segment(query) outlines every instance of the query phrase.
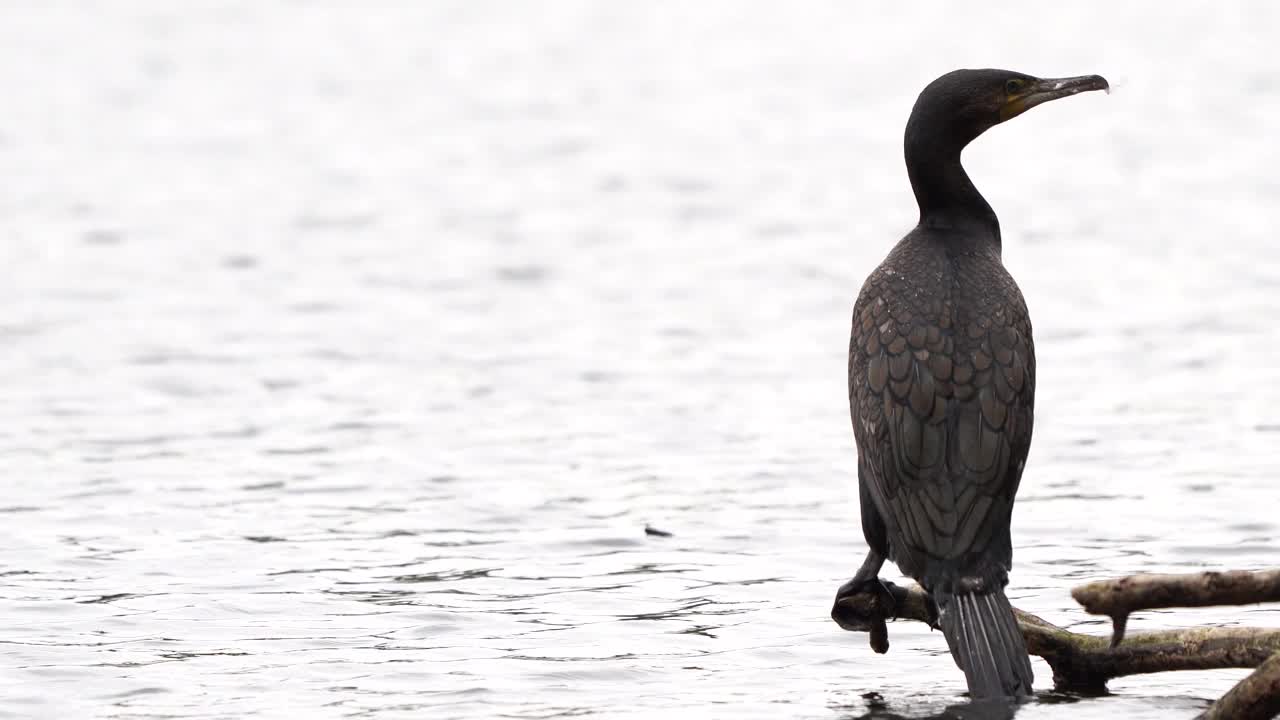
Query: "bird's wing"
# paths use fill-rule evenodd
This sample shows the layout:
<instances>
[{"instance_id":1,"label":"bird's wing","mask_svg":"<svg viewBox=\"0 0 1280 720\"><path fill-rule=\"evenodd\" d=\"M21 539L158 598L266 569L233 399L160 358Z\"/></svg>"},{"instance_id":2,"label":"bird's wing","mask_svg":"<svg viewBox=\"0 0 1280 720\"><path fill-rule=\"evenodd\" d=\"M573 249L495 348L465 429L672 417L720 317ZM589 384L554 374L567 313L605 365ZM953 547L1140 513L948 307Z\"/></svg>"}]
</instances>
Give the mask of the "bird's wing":
<instances>
[{"instance_id":1,"label":"bird's wing","mask_svg":"<svg viewBox=\"0 0 1280 720\"><path fill-rule=\"evenodd\" d=\"M867 487L888 527L891 554L905 572L922 571L927 558L947 561L985 552L994 538L1007 534L1009 514L1030 443L1034 386L1034 358L1029 321L1019 293L1011 306L998 305L953 323L950 301L940 293L936 299L907 284L900 274L877 272L870 276L855 307L851 344L849 388L855 432Z\"/></svg>"}]
</instances>

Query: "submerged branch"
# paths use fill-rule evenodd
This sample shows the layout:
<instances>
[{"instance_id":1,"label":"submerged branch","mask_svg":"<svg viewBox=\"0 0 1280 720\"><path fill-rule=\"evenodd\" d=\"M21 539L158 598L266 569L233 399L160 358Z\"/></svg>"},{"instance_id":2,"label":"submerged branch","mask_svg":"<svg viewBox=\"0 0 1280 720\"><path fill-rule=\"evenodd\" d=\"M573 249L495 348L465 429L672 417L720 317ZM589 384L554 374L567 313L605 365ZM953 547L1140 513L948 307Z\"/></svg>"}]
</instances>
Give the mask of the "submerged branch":
<instances>
[{"instance_id":1,"label":"submerged branch","mask_svg":"<svg viewBox=\"0 0 1280 720\"><path fill-rule=\"evenodd\" d=\"M1031 614L1015 609L1029 652L1045 659L1052 668L1056 689L1098 692L1104 690L1108 679L1129 675L1177 670L1257 667L1280 650L1280 629L1252 628L1207 628L1151 632L1134 635L1121 647L1111 647L1108 638L1068 631ZM832 618L846 630L871 632L874 650L884 652L888 647L884 619L894 617L934 624L926 594L918 585L906 588L886 583L886 595L867 591L843 598L832 610Z\"/></svg>"},{"instance_id":2,"label":"submerged branch","mask_svg":"<svg viewBox=\"0 0 1280 720\"><path fill-rule=\"evenodd\" d=\"M1269 720L1280 715L1280 652L1269 658L1252 673L1236 685L1200 716L1200 720Z\"/></svg>"}]
</instances>

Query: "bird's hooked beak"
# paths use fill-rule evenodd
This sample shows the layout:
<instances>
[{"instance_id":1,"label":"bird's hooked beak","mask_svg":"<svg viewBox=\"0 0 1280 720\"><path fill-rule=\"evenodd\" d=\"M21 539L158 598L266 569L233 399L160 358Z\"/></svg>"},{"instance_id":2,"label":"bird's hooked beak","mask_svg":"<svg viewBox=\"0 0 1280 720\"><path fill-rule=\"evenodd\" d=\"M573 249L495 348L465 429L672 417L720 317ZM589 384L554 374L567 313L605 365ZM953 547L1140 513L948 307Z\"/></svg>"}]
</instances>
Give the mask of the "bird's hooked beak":
<instances>
[{"instance_id":1,"label":"bird's hooked beak","mask_svg":"<svg viewBox=\"0 0 1280 720\"><path fill-rule=\"evenodd\" d=\"M1012 118L1040 104L1084 92L1098 90L1110 92L1109 83L1100 74L1066 78L1046 79L1038 79L1028 84L1022 92L1008 99L1000 108L1000 118L1002 122Z\"/></svg>"}]
</instances>

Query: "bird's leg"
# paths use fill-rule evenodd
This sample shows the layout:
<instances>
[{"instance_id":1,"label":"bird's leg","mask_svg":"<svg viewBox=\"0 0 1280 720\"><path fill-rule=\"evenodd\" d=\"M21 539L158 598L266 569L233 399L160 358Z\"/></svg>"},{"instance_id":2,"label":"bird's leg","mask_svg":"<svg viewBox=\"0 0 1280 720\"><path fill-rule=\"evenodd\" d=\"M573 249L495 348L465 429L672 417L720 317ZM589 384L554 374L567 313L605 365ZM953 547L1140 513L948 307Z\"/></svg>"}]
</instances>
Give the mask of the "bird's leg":
<instances>
[{"instance_id":1,"label":"bird's leg","mask_svg":"<svg viewBox=\"0 0 1280 720\"><path fill-rule=\"evenodd\" d=\"M885 560L884 556L872 549L853 578L841 586L837 593L831 612L832 619L845 630L869 633L870 646L877 653L886 653L889 646L885 621L886 617L896 617L897 604L890 584L878 579L878 573Z\"/></svg>"},{"instance_id":2,"label":"bird's leg","mask_svg":"<svg viewBox=\"0 0 1280 720\"><path fill-rule=\"evenodd\" d=\"M926 601L927 623L932 630L939 630L940 612L932 593L926 593Z\"/></svg>"},{"instance_id":3,"label":"bird's leg","mask_svg":"<svg viewBox=\"0 0 1280 720\"><path fill-rule=\"evenodd\" d=\"M885 561L884 557L873 550L870 550L854 577L845 583L838 589L833 608L833 617L842 599L869 591L878 596L882 607L886 609L889 616L896 619L896 603L887 583L879 578L878 574Z\"/></svg>"}]
</instances>

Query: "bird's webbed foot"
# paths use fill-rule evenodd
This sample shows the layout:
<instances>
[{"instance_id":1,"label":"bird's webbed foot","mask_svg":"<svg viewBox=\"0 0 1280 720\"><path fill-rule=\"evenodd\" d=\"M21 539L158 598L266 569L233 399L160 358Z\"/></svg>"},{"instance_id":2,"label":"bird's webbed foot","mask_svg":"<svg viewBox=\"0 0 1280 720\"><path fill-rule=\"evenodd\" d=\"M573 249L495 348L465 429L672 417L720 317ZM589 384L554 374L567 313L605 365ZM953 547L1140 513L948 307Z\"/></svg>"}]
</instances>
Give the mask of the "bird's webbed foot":
<instances>
[{"instance_id":1,"label":"bird's webbed foot","mask_svg":"<svg viewBox=\"0 0 1280 720\"><path fill-rule=\"evenodd\" d=\"M893 590L898 587L893 583L875 576L868 578L856 576L838 588L833 607L833 618L837 609L843 606L871 610L883 618L893 620L897 620L897 601Z\"/></svg>"},{"instance_id":2,"label":"bird's webbed foot","mask_svg":"<svg viewBox=\"0 0 1280 720\"><path fill-rule=\"evenodd\" d=\"M888 648L886 618L896 618L897 602L894 591L899 589L892 583L876 577L879 567L877 562L872 569L865 565L857 575L839 588L831 612L831 617L842 629L870 633L870 645L875 652L883 654Z\"/></svg>"}]
</instances>

